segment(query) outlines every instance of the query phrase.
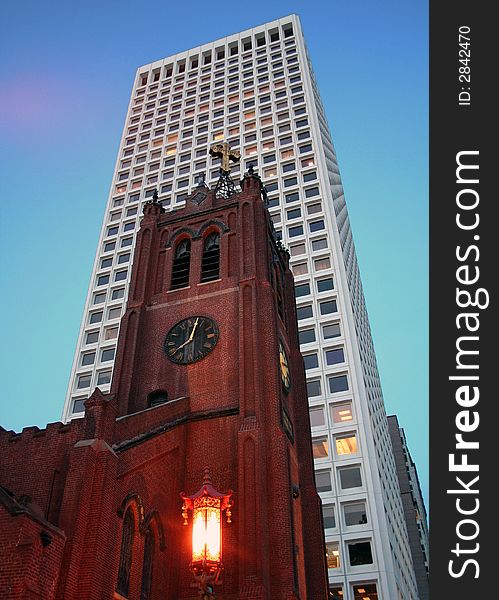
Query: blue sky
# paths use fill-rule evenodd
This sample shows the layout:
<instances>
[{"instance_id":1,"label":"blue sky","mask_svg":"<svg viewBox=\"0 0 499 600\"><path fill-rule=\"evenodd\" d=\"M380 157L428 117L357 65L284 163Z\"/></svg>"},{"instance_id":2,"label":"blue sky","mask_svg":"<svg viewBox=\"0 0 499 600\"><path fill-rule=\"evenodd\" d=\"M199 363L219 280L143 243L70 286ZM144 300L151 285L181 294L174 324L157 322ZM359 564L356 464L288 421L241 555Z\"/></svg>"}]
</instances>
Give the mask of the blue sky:
<instances>
[{"instance_id":1,"label":"blue sky","mask_svg":"<svg viewBox=\"0 0 499 600\"><path fill-rule=\"evenodd\" d=\"M0 27L0 136L1 200L0 229L2 342L1 357L0 422L6 429L45 424L60 418L93 260L134 75L137 67L174 53L294 12L300 15L338 157L358 255L388 414L397 414L407 436L426 498L428 494L428 13L427 3L373 0L232 3L124 1L69 3L56 0L49 3L31 2L5 4Z\"/></svg>"}]
</instances>

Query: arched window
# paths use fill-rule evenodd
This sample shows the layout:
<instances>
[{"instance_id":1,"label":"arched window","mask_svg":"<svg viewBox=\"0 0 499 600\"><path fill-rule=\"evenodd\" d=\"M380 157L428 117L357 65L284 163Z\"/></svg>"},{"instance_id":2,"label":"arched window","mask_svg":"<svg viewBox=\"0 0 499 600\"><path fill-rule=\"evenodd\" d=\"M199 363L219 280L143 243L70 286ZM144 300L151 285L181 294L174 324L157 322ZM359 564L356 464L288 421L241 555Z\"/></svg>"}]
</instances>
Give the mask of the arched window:
<instances>
[{"instance_id":1,"label":"arched window","mask_svg":"<svg viewBox=\"0 0 499 600\"><path fill-rule=\"evenodd\" d=\"M151 596L153 570L155 543L154 534L149 526L145 536L144 548L144 552L142 574L141 591L140 600L150 600Z\"/></svg>"},{"instance_id":2,"label":"arched window","mask_svg":"<svg viewBox=\"0 0 499 600\"><path fill-rule=\"evenodd\" d=\"M202 259L201 278L201 282L211 281L219 278L220 274L220 237L218 233L211 233L206 238L204 244Z\"/></svg>"},{"instance_id":3,"label":"arched window","mask_svg":"<svg viewBox=\"0 0 499 600\"><path fill-rule=\"evenodd\" d=\"M130 578L130 573L132 561L132 553L135 530L134 518L132 509L128 508L125 514L123 525L120 558L117 587L117 592L124 596L129 596Z\"/></svg>"},{"instance_id":4,"label":"arched window","mask_svg":"<svg viewBox=\"0 0 499 600\"><path fill-rule=\"evenodd\" d=\"M164 403L168 401L168 393L163 390L158 390L148 395L148 407L154 407L160 404Z\"/></svg>"},{"instance_id":5,"label":"arched window","mask_svg":"<svg viewBox=\"0 0 499 600\"><path fill-rule=\"evenodd\" d=\"M171 289L177 289L187 287L189 284L190 260L191 250L191 243L189 239L184 239L177 245L174 256L171 283Z\"/></svg>"}]
</instances>

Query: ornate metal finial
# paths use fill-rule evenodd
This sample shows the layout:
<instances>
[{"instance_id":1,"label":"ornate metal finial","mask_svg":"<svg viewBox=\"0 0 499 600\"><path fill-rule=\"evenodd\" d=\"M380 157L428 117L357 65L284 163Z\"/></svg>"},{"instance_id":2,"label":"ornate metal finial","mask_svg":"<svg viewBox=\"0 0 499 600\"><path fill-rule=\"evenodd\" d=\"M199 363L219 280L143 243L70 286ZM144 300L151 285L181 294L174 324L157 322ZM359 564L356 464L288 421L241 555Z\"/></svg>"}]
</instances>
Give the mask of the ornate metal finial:
<instances>
[{"instance_id":1,"label":"ornate metal finial","mask_svg":"<svg viewBox=\"0 0 499 600\"><path fill-rule=\"evenodd\" d=\"M227 198L236 193L236 188L230 176L230 162L237 162L240 158L240 152L231 148L227 142L222 142L224 143L214 144L210 149L210 156L221 158L220 176L215 188L215 198Z\"/></svg>"},{"instance_id":2,"label":"ornate metal finial","mask_svg":"<svg viewBox=\"0 0 499 600\"><path fill-rule=\"evenodd\" d=\"M211 478L210 471L209 467L205 467L203 471L203 484L210 484L212 483Z\"/></svg>"},{"instance_id":3,"label":"ornate metal finial","mask_svg":"<svg viewBox=\"0 0 499 600\"><path fill-rule=\"evenodd\" d=\"M254 164L252 163L250 163L248 167L248 174L252 176L253 174L254 176Z\"/></svg>"},{"instance_id":4,"label":"ornate metal finial","mask_svg":"<svg viewBox=\"0 0 499 600\"><path fill-rule=\"evenodd\" d=\"M240 151L231 148L228 142L221 143L215 144L211 147L209 152L211 156L221 158L221 169L226 172L230 172L230 161L235 162L239 161L240 157Z\"/></svg>"},{"instance_id":5,"label":"ornate metal finial","mask_svg":"<svg viewBox=\"0 0 499 600\"><path fill-rule=\"evenodd\" d=\"M154 204L158 204L159 202L159 196L158 191L156 188L153 193L152 200L152 201Z\"/></svg>"},{"instance_id":6,"label":"ornate metal finial","mask_svg":"<svg viewBox=\"0 0 499 600\"><path fill-rule=\"evenodd\" d=\"M206 187L206 183L205 179L206 175L205 172L202 172L198 174L197 179L197 187Z\"/></svg>"}]
</instances>

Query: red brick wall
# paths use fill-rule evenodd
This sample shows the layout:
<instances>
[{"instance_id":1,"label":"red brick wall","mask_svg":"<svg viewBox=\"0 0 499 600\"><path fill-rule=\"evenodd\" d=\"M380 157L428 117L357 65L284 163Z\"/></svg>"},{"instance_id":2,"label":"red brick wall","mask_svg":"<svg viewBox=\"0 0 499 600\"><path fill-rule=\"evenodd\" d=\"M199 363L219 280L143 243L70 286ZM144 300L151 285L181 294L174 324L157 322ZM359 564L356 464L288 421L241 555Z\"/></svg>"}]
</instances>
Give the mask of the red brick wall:
<instances>
[{"instance_id":1,"label":"red brick wall","mask_svg":"<svg viewBox=\"0 0 499 600\"><path fill-rule=\"evenodd\" d=\"M27 515L23 514L15 516L10 515L4 507L0 505L0 598L12 600L24 600L29 599L52 600L55 596L61 562L65 541L64 536L60 533L48 530L51 536L51 543L44 548L40 534L47 529Z\"/></svg>"}]
</instances>

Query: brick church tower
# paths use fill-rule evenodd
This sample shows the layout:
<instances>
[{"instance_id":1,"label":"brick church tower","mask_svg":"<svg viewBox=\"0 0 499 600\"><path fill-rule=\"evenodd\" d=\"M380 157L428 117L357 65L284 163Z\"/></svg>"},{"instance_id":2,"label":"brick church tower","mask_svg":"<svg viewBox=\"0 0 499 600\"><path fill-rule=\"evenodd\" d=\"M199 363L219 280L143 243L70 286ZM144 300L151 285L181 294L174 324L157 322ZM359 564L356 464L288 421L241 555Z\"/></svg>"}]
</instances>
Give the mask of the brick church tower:
<instances>
[{"instance_id":1,"label":"brick church tower","mask_svg":"<svg viewBox=\"0 0 499 600\"><path fill-rule=\"evenodd\" d=\"M327 582L320 501L315 486L304 368L298 341L293 279L286 252L275 238L265 202L265 191L259 177L250 170L241 181L241 192L236 192L226 169L214 191L201 182L181 209L166 213L154 197L146 206L137 239L127 308L122 320L111 393L104 396L97 388L86 403L85 417L65 425L52 423L44 430L25 428L21 434L0 430L0 556L0 592L1 598L182 600L214 597L226 600L253 599L326 600Z\"/></svg>"}]
</instances>

